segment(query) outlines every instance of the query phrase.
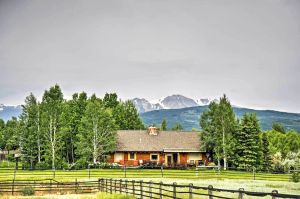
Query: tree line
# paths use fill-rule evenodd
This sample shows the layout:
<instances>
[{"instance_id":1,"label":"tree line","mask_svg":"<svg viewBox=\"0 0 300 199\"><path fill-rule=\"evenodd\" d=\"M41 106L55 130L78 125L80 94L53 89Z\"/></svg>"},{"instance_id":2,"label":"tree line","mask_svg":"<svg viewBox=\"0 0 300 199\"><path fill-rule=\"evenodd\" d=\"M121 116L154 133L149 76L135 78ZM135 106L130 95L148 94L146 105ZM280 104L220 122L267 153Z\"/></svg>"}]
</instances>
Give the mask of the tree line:
<instances>
[{"instance_id":1,"label":"tree line","mask_svg":"<svg viewBox=\"0 0 300 199\"><path fill-rule=\"evenodd\" d=\"M0 119L0 148L7 151L18 150L22 153L21 160L24 167L42 169L46 168L59 169L74 167L77 168L84 168L89 164L95 164L105 160L110 152L114 151L116 144L117 130L138 129L143 129L145 128L134 105L131 101L120 101L116 93L106 93L102 99L93 94L89 98L85 92L72 94L72 99L68 100L64 99L63 93L59 85L55 85L44 91L41 103L32 93L26 97L24 105L22 105L22 112L19 118L14 117L6 122ZM9 157L13 159L11 155Z\"/></svg>"},{"instance_id":2,"label":"tree line","mask_svg":"<svg viewBox=\"0 0 300 199\"><path fill-rule=\"evenodd\" d=\"M229 166L240 169L251 170L255 169L257 170L281 172L299 167L300 169L300 134L292 130L286 132L285 128L280 123L273 123L273 129L268 131L263 132L260 127L260 124L255 113L245 113L239 121L235 114L228 98L225 95L218 100L210 103L207 110L202 113L200 117L201 135L201 141L206 149L213 155L217 165L221 167L221 162L225 170Z\"/></svg>"}]
</instances>

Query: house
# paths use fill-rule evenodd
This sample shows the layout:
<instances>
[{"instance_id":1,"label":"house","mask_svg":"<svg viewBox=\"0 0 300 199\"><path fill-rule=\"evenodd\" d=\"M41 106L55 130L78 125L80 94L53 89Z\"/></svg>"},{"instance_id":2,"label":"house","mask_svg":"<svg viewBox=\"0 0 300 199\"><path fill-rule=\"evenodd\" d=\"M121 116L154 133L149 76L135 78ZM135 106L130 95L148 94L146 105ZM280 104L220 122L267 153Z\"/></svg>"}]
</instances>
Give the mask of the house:
<instances>
[{"instance_id":1,"label":"house","mask_svg":"<svg viewBox=\"0 0 300 199\"><path fill-rule=\"evenodd\" d=\"M171 166L180 165L193 165L208 164L209 154L205 151L201 149L200 137L198 132L167 131L159 131L156 127L151 127L147 130L122 130L117 132L117 144L115 152L111 154L108 160L109 163L118 163L122 165L133 166L138 166L150 162L159 165Z\"/></svg>"}]
</instances>

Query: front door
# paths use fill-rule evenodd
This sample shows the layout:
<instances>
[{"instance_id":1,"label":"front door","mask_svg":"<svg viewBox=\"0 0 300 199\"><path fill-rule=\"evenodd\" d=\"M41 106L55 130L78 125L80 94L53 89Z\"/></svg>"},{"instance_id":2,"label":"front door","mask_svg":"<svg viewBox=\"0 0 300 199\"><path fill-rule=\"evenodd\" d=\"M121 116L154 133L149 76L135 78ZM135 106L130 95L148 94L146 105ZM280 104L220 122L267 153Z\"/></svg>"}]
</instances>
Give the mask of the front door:
<instances>
[{"instance_id":1,"label":"front door","mask_svg":"<svg viewBox=\"0 0 300 199\"><path fill-rule=\"evenodd\" d=\"M172 155L167 155L167 165L170 166L172 165Z\"/></svg>"}]
</instances>

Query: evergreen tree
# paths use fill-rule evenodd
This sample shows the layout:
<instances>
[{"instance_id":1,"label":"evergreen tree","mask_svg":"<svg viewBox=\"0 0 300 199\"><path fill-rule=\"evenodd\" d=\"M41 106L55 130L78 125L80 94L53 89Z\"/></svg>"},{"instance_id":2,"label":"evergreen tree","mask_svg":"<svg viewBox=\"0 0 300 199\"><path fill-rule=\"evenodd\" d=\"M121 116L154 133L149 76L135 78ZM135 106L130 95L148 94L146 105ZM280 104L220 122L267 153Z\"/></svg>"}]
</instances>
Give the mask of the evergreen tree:
<instances>
[{"instance_id":1,"label":"evergreen tree","mask_svg":"<svg viewBox=\"0 0 300 199\"><path fill-rule=\"evenodd\" d=\"M166 131L167 129L167 123L166 119L163 119L162 123L161 124L161 129L162 131Z\"/></svg>"},{"instance_id":2,"label":"evergreen tree","mask_svg":"<svg viewBox=\"0 0 300 199\"><path fill-rule=\"evenodd\" d=\"M239 156L238 162L238 166L239 168L243 168L249 170L253 169L253 167L257 168L260 164L261 152L261 147L260 136L259 138L260 130L259 122L257 119L255 114L251 113L247 113L245 114L244 114L241 121L240 130L237 134L237 142L238 140L237 152Z\"/></svg>"},{"instance_id":3,"label":"evergreen tree","mask_svg":"<svg viewBox=\"0 0 300 199\"><path fill-rule=\"evenodd\" d=\"M261 146L262 150L262 169L265 171L269 171L271 167L271 161L272 161L270 152L269 147L269 143L268 138L266 133L262 133L262 148Z\"/></svg>"},{"instance_id":4,"label":"evergreen tree","mask_svg":"<svg viewBox=\"0 0 300 199\"><path fill-rule=\"evenodd\" d=\"M30 95L26 97L25 101L25 105L22 105L22 113L20 117L20 122L22 127L21 136L20 134L21 140L21 148L23 156L22 156L24 163L29 163L31 170L37 162L40 162L41 150L41 138L39 125L39 105L35 96L31 93Z\"/></svg>"}]
</instances>

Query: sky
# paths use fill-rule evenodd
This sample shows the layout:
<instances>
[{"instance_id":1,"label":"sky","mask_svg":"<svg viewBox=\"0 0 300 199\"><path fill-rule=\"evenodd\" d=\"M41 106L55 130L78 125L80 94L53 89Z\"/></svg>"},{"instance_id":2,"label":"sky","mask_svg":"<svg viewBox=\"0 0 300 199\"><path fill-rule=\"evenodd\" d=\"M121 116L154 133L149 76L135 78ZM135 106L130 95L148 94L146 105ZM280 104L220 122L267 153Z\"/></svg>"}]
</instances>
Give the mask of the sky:
<instances>
[{"instance_id":1,"label":"sky","mask_svg":"<svg viewBox=\"0 0 300 199\"><path fill-rule=\"evenodd\" d=\"M259 109L270 109L291 112L300 112L300 1L296 0L225 0L184 0L117 0L105 1L25 0L20 1L10 0L0 0L0 104L17 105L23 103L26 96L32 91L40 100L45 89L58 83L64 92L65 98L69 98L75 92L85 91L90 95L95 92L100 98L107 92L116 92L121 99L129 99L142 97L152 101L173 94L181 94L194 99L207 98L219 98L224 92L234 105Z\"/></svg>"}]
</instances>

